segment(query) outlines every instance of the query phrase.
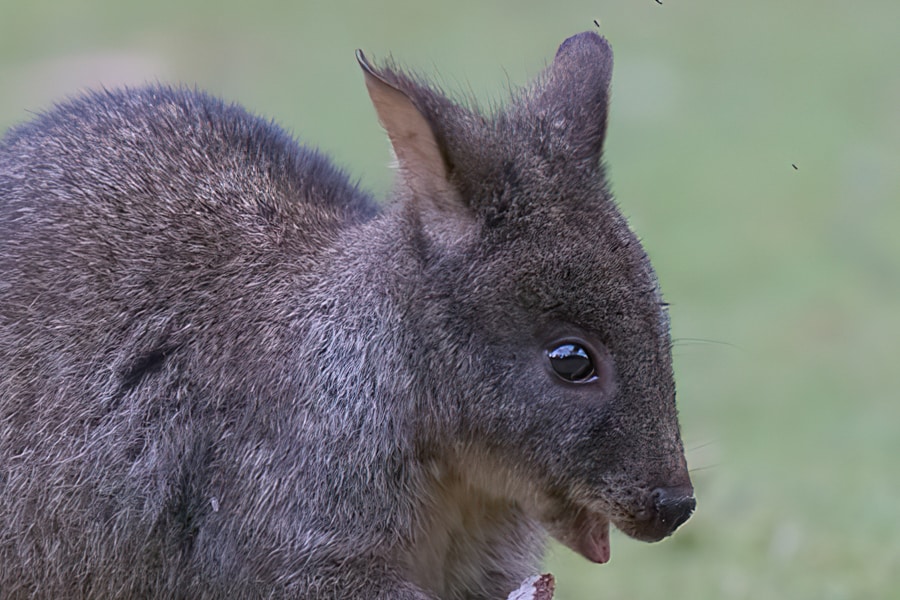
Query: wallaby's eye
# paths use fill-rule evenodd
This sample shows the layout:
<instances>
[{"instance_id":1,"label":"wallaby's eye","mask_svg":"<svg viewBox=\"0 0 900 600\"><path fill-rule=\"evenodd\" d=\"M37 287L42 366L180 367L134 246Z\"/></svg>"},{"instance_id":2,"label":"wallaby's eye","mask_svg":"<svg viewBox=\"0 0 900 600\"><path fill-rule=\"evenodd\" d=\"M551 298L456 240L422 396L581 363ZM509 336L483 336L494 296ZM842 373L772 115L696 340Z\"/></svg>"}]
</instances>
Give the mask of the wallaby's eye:
<instances>
[{"instance_id":1,"label":"wallaby's eye","mask_svg":"<svg viewBox=\"0 0 900 600\"><path fill-rule=\"evenodd\" d=\"M571 342L566 342L555 347L548 351L547 355L552 369L560 378L573 383L584 383L595 380L597 376L595 366L590 355L584 347L577 343Z\"/></svg>"}]
</instances>

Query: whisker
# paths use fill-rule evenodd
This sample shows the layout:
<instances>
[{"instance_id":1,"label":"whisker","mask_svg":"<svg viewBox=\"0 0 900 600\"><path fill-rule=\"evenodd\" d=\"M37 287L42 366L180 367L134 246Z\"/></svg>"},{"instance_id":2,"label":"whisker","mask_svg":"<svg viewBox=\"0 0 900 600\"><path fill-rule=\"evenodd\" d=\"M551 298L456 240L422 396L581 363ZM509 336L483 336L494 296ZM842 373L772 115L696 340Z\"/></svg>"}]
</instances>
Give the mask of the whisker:
<instances>
[{"instance_id":1,"label":"whisker","mask_svg":"<svg viewBox=\"0 0 900 600\"><path fill-rule=\"evenodd\" d=\"M693 452L709 446L713 444L717 443L718 440L713 439L695 446L689 447L687 449L688 452Z\"/></svg>"},{"instance_id":2,"label":"whisker","mask_svg":"<svg viewBox=\"0 0 900 600\"><path fill-rule=\"evenodd\" d=\"M740 346L724 341L701 338L688 338L682 337L673 339L672 344L674 346L678 345L697 344L706 344L726 346L739 350L743 350Z\"/></svg>"},{"instance_id":3,"label":"whisker","mask_svg":"<svg viewBox=\"0 0 900 600\"><path fill-rule=\"evenodd\" d=\"M695 473L699 471L711 470L720 466L719 462L714 464L708 465L700 467L691 468L689 469L689 473Z\"/></svg>"}]
</instances>

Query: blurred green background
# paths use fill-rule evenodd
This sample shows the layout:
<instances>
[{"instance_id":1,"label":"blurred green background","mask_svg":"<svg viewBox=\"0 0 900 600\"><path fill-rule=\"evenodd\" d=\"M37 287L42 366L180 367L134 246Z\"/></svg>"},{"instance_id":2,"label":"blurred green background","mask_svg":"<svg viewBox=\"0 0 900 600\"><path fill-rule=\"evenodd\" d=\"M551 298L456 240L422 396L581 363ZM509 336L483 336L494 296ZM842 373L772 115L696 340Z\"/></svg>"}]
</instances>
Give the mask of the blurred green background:
<instances>
[{"instance_id":1,"label":"blurred green background","mask_svg":"<svg viewBox=\"0 0 900 600\"><path fill-rule=\"evenodd\" d=\"M674 0L443 2L392 0L383 2L89 1L0 0L0 130L80 89L160 80L195 84L275 119L306 141L330 153L380 195L390 188L387 144L369 104L352 51L359 46L376 59L389 55L436 78L446 89L495 105L544 67L563 38L599 23L617 53L607 157L619 202L648 247L672 310L682 427L699 499L698 513L675 537L651 546L614 534L612 563L597 567L556 546L546 567L558 576L558 599L719 598L849 599L900 598L900 234L900 4L896 0L844 2L818 0L683 2Z\"/></svg>"}]
</instances>

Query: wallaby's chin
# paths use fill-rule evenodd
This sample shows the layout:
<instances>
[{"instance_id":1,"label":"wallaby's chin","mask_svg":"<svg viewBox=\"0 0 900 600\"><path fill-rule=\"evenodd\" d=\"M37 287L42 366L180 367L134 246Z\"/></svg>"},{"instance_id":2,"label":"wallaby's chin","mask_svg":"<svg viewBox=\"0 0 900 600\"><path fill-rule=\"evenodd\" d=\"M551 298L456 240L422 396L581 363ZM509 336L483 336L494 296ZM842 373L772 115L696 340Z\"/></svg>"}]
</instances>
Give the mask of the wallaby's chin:
<instances>
[{"instance_id":1,"label":"wallaby's chin","mask_svg":"<svg viewBox=\"0 0 900 600\"><path fill-rule=\"evenodd\" d=\"M545 527L550 535L559 542L591 561L600 564L608 562L611 554L610 545L610 520L605 514L585 509L570 508L552 519L544 522Z\"/></svg>"}]
</instances>

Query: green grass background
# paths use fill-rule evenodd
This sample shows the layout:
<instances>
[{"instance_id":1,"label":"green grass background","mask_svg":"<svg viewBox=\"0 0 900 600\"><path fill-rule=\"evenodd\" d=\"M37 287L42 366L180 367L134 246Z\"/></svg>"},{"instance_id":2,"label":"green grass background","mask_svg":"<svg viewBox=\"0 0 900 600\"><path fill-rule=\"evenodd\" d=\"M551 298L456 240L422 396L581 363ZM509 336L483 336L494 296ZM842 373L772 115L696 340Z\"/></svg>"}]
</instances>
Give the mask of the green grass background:
<instances>
[{"instance_id":1,"label":"green grass background","mask_svg":"<svg viewBox=\"0 0 900 600\"><path fill-rule=\"evenodd\" d=\"M713 2L636 0L303 2L158 0L154 2L0 0L0 130L85 87L161 80L196 84L279 121L306 142L323 148L380 194L389 190L388 149L367 98L352 52L359 46L375 59L389 55L436 78L448 89L494 105L544 67L563 38L599 22L617 53L607 157L618 200L648 248L671 304L682 427L700 503L695 517L672 539L648 546L614 534L612 563L597 567L555 546L546 567L558 576L558 599L734 598L839 599L900 598L900 234L900 5L897 1L725 0Z\"/></svg>"}]
</instances>

